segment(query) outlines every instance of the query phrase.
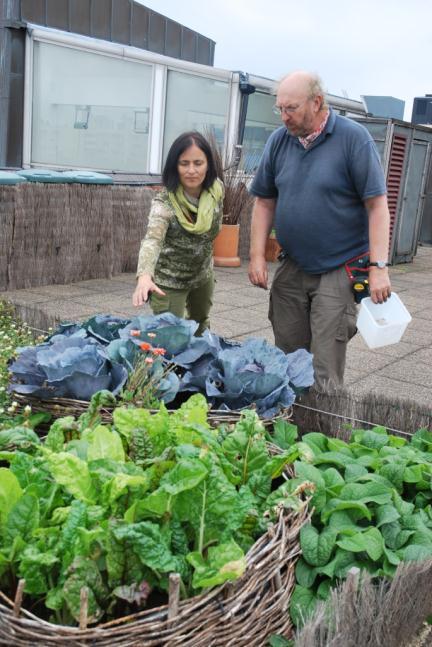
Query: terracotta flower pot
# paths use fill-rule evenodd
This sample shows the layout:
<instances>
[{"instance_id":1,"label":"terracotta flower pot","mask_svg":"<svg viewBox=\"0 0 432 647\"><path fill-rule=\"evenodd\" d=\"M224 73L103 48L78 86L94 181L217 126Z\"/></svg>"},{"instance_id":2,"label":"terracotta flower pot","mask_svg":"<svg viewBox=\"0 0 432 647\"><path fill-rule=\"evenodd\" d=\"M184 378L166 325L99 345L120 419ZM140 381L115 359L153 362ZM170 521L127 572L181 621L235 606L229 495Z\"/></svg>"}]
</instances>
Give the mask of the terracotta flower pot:
<instances>
[{"instance_id":1,"label":"terracotta flower pot","mask_svg":"<svg viewBox=\"0 0 432 647\"><path fill-rule=\"evenodd\" d=\"M214 262L215 266L224 267L237 267L241 265L241 261L238 255L240 224L231 225L227 224L222 224L222 227L213 244L213 248Z\"/></svg>"}]
</instances>

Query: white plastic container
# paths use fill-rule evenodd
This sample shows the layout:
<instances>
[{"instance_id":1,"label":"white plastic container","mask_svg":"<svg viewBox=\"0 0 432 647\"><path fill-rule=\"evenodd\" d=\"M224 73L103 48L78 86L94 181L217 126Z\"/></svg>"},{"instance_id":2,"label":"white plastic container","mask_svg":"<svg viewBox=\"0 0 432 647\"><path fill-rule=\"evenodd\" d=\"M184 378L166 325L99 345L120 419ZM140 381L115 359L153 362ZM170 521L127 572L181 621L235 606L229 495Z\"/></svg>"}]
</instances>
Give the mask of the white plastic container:
<instances>
[{"instance_id":1,"label":"white plastic container","mask_svg":"<svg viewBox=\"0 0 432 647\"><path fill-rule=\"evenodd\" d=\"M408 311L396 293L392 292L391 296L385 303L379 304L373 303L370 297L362 299L357 321L357 327L359 331L369 348L375 348L399 342L408 324L412 319Z\"/></svg>"}]
</instances>

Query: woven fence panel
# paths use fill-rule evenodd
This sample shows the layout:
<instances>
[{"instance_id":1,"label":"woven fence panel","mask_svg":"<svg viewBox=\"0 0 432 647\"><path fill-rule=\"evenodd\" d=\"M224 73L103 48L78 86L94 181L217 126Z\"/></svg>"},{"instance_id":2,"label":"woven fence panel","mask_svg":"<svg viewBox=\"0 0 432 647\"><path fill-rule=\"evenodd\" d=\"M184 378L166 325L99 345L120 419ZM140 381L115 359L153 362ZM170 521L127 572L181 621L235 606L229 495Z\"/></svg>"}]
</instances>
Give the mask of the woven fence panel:
<instances>
[{"instance_id":1,"label":"woven fence panel","mask_svg":"<svg viewBox=\"0 0 432 647\"><path fill-rule=\"evenodd\" d=\"M114 246L113 269L114 275L126 272L135 272L137 264L140 243L146 231L151 202L156 190L142 186L114 186L112 202L113 208L113 242Z\"/></svg>"},{"instance_id":2,"label":"woven fence panel","mask_svg":"<svg viewBox=\"0 0 432 647\"><path fill-rule=\"evenodd\" d=\"M66 283L95 278L112 278L114 248L113 241L113 232L112 185L95 185L73 184L67 185L69 201L69 218L67 222L58 221L58 237L64 241L63 251L58 256L65 260L65 268L59 271L59 279L55 282Z\"/></svg>"},{"instance_id":3,"label":"woven fence panel","mask_svg":"<svg viewBox=\"0 0 432 647\"><path fill-rule=\"evenodd\" d=\"M56 278L59 262L58 258L63 242L57 235L58 227L57 223L58 217L67 222L70 218L67 190L64 185L52 185L32 184L28 183L16 186L16 200L14 214L14 232L10 257L8 289L25 288L59 282Z\"/></svg>"},{"instance_id":4,"label":"woven fence panel","mask_svg":"<svg viewBox=\"0 0 432 647\"><path fill-rule=\"evenodd\" d=\"M8 283L8 272L13 235L16 188L15 186L0 186L0 290L6 290Z\"/></svg>"}]
</instances>

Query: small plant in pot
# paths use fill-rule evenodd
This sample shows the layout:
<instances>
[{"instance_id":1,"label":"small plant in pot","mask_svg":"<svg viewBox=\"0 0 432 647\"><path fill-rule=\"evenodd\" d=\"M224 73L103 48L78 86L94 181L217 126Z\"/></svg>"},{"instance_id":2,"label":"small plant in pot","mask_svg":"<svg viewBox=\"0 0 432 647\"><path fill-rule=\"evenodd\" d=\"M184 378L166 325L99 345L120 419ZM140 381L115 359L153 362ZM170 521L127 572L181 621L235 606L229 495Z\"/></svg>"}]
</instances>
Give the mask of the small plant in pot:
<instances>
[{"instance_id":1,"label":"small plant in pot","mask_svg":"<svg viewBox=\"0 0 432 647\"><path fill-rule=\"evenodd\" d=\"M234 153L230 156L228 164L224 167L221 150L212 131L205 133L214 156L218 177L224 182L225 192L223 206L223 217L221 230L214 242L214 262L216 266L235 267L240 266L241 262L238 255L241 215L244 209L250 206L252 202L252 198L248 192L244 173L238 170L240 158Z\"/></svg>"}]
</instances>

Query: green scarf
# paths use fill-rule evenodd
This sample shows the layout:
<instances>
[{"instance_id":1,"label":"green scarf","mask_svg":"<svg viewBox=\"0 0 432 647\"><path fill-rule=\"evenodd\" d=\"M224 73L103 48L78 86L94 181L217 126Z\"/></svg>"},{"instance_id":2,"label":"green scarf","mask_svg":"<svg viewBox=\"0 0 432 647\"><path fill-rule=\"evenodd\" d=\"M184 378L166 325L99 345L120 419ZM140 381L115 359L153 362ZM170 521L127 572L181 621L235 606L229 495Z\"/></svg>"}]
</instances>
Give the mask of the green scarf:
<instances>
[{"instance_id":1,"label":"green scarf","mask_svg":"<svg viewBox=\"0 0 432 647\"><path fill-rule=\"evenodd\" d=\"M209 231L212 225L215 210L223 195L222 184L217 178L210 188L201 192L199 199L198 207L189 202L186 196L182 185L180 184L175 192L169 192L168 195L171 203L174 208L177 219L181 226L187 231L197 235L205 233ZM190 222L189 215L191 212L197 214L196 222Z\"/></svg>"}]
</instances>

